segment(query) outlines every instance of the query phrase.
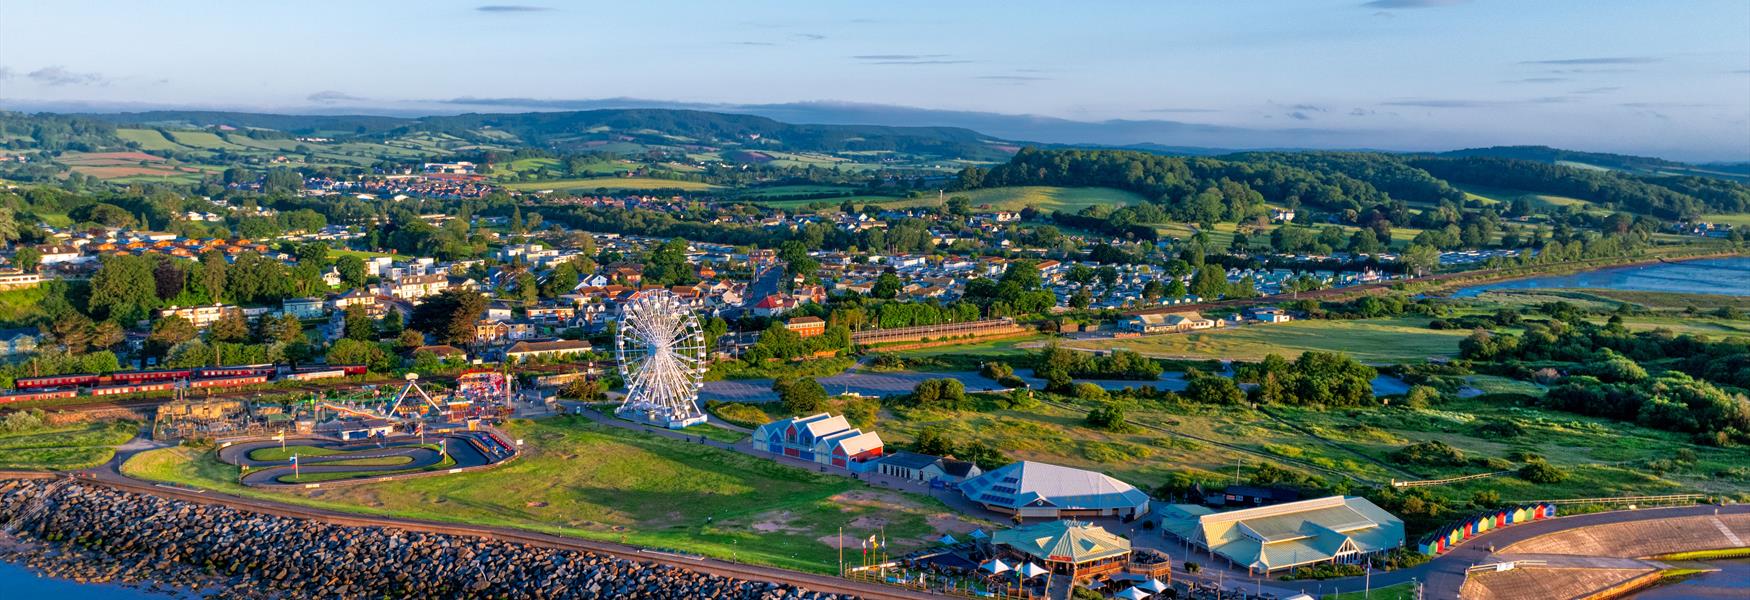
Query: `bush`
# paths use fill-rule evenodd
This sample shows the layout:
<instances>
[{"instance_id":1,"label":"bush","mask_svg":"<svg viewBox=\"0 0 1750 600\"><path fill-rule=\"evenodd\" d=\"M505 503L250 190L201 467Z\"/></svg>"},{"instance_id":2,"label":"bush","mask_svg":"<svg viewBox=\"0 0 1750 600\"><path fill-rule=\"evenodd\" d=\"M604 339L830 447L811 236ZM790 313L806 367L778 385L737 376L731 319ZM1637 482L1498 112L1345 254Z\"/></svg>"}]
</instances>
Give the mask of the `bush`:
<instances>
[{"instance_id":1,"label":"bush","mask_svg":"<svg viewBox=\"0 0 1750 600\"><path fill-rule=\"evenodd\" d=\"M1515 438L1525 434L1525 428L1517 422L1509 420L1491 420L1477 424L1475 428L1477 436L1486 439L1502 439Z\"/></svg>"},{"instance_id":2,"label":"bush","mask_svg":"<svg viewBox=\"0 0 1750 600\"><path fill-rule=\"evenodd\" d=\"M1517 474L1520 478L1532 483L1545 484L1559 483L1567 478L1566 472L1544 461L1535 461L1522 466Z\"/></svg>"},{"instance_id":3,"label":"bush","mask_svg":"<svg viewBox=\"0 0 1750 600\"><path fill-rule=\"evenodd\" d=\"M1123 408L1117 404L1107 402L1089 412L1085 420L1086 424L1091 427L1117 433L1129 432L1134 428L1127 422Z\"/></svg>"},{"instance_id":4,"label":"bush","mask_svg":"<svg viewBox=\"0 0 1750 600\"><path fill-rule=\"evenodd\" d=\"M716 401L707 402L707 409L716 416L727 423L752 428L771 422L770 416L761 408L748 404Z\"/></svg>"},{"instance_id":5,"label":"bush","mask_svg":"<svg viewBox=\"0 0 1750 600\"><path fill-rule=\"evenodd\" d=\"M1468 463L1461 450L1439 441L1430 440L1411 444L1393 452L1391 456L1394 461L1403 464L1411 464L1433 466L1462 466Z\"/></svg>"}]
</instances>

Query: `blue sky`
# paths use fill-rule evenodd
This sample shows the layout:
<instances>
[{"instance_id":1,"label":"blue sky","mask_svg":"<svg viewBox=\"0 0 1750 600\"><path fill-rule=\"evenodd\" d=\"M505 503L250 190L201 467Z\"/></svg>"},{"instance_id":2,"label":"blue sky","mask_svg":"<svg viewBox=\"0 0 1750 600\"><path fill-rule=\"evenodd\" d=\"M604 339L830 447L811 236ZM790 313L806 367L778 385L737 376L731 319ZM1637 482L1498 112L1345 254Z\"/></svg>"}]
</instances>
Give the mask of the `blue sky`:
<instances>
[{"instance_id":1,"label":"blue sky","mask_svg":"<svg viewBox=\"0 0 1750 600\"><path fill-rule=\"evenodd\" d=\"M0 0L0 98L10 105L173 106L290 111L457 112L456 98L594 99L627 98L730 105L830 101L1053 117L1078 121L1163 120L1284 133L1282 140L1317 139L1312 145L1433 150L1487 144L1541 144L1702 160L1750 160L1750 2L1422 0L1104 2L808 1L681 2L675 1L503 4L475 1L136 2ZM1269 143L1266 135L1231 146Z\"/></svg>"}]
</instances>

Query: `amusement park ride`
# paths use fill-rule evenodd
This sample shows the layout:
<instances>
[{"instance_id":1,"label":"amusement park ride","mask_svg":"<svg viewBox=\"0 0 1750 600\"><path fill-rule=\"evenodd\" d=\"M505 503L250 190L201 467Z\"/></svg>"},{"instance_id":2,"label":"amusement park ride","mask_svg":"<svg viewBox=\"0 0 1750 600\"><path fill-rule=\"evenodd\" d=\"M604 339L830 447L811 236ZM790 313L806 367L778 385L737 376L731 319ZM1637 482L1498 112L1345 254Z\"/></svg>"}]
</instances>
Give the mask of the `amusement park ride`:
<instances>
[{"instance_id":1,"label":"amusement park ride","mask_svg":"<svg viewBox=\"0 0 1750 600\"><path fill-rule=\"evenodd\" d=\"M428 425L453 427L466 426L471 429L481 420L502 419L510 414L514 380L495 370L470 370L458 375L455 390L441 390L435 395L420 385L418 373L407 373L405 385L393 394L384 394L381 388L356 394L328 397L318 392L311 400L319 422L326 411L337 418L365 420L378 419L400 423L410 430Z\"/></svg>"},{"instance_id":2,"label":"amusement park ride","mask_svg":"<svg viewBox=\"0 0 1750 600\"><path fill-rule=\"evenodd\" d=\"M657 289L637 293L621 306L618 331L615 341L619 369L626 386L624 401L615 414L673 429L678 429L705 422L707 418L696 403L708 365L709 355L698 318L669 290Z\"/></svg>"}]
</instances>

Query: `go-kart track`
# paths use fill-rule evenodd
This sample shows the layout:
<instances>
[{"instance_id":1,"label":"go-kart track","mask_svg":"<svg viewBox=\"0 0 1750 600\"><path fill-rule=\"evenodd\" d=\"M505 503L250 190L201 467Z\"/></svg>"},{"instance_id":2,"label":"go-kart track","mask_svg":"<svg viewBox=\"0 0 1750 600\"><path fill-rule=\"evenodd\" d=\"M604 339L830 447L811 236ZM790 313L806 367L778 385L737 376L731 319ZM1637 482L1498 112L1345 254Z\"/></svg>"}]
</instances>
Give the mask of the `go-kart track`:
<instances>
[{"instance_id":1,"label":"go-kart track","mask_svg":"<svg viewBox=\"0 0 1750 600\"><path fill-rule=\"evenodd\" d=\"M427 435L422 445L420 438L408 436L392 438L382 441L346 442L325 438L291 438L283 443L288 453L302 449L314 449L308 454L298 454L296 469L290 459L260 460L251 456L263 450L279 451L283 444L277 440L257 440L235 443L219 449L217 455L221 462L246 467L241 482L247 485L263 487L301 487L312 484L345 484L366 482L388 477L478 467L499 463L514 457L516 450L496 434L482 431ZM333 474L350 474L343 478Z\"/></svg>"}]
</instances>

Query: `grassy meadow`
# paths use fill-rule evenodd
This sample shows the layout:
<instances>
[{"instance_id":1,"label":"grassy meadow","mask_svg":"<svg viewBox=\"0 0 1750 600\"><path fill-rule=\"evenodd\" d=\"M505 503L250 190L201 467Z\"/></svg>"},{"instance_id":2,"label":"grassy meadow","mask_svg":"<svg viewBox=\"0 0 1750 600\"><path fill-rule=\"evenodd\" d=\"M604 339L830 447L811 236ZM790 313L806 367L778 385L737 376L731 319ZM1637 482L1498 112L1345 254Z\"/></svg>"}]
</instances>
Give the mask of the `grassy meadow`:
<instances>
[{"instance_id":1,"label":"grassy meadow","mask_svg":"<svg viewBox=\"0 0 1750 600\"><path fill-rule=\"evenodd\" d=\"M114 455L114 447L130 440L138 429L140 423L129 421L107 421L31 430L26 432L0 435L0 470L73 470L93 467L109 461Z\"/></svg>"}]
</instances>

